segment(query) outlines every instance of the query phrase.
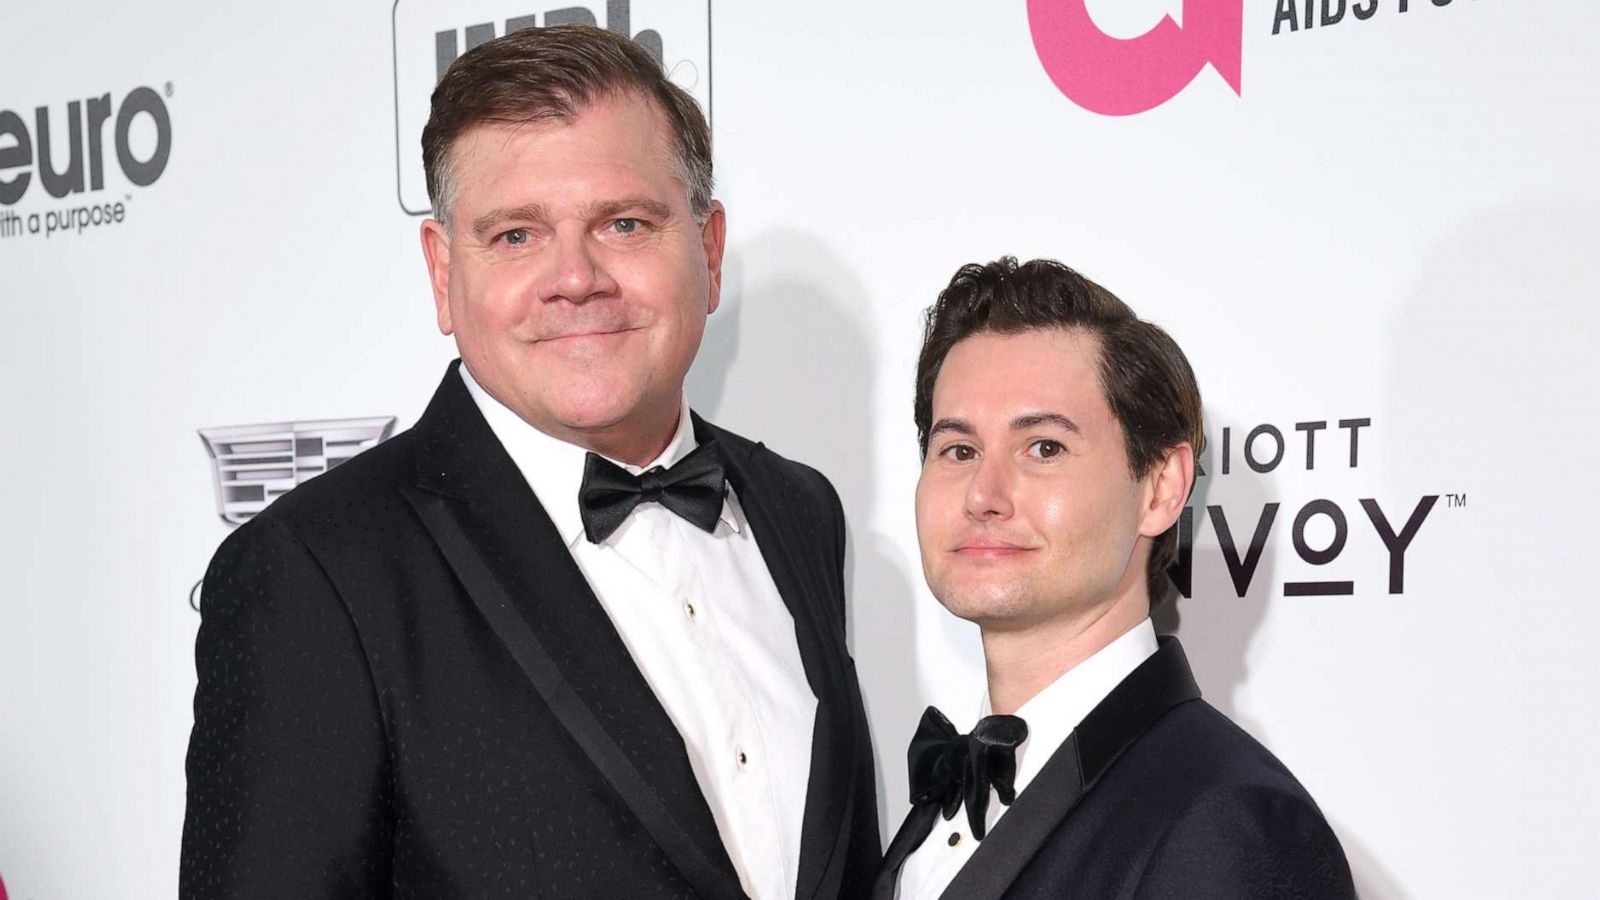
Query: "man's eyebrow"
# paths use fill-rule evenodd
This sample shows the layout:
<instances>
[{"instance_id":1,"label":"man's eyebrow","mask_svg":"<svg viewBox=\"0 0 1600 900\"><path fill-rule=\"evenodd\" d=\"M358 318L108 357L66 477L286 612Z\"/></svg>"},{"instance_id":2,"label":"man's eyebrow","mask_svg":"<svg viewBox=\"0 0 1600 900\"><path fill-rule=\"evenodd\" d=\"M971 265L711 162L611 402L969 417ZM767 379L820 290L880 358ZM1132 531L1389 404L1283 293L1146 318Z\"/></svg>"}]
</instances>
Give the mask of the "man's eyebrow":
<instances>
[{"instance_id":1,"label":"man's eyebrow","mask_svg":"<svg viewBox=\"0 0 1600 900\"><path fill-rule=\"evenodd\" d=\"M1081 429L1068 417L1055 413L1032 413L1019 416L1013 419L1011 423L1011 430L1016 431L1026 430L1045 424L1052 424L1076 434L1081 434Z\"/></svg>"},{"instance_id":2,"label":"man's eyebrow","mask_svg":"<svg viewBox=\"0 0 1600 900\"><path fill-rule=\"evenodd\" d=\"M929 437L945 432L951 432L969 436L975 434L975 429L965 420L953 418L943 418L934 423L929 430Z\"/></svg>"},{"instance_id":3,"label":"man's eyebrow","mask_svg":"<svg viewBox=\"0 0 1600 900\"><path fill-rule=\"evenodd\" d=\"M589 219L608 219L627 213L642 213L647 216L660 220L671 218L672 212L668 205L659 201L640 197L598 202L588 207Z\"/></svg>"},{"instance_id":4,"label":"man's eyebrow","mask_svg":"<svg viewBox=\"0 0 1600 900\"><path fill-rule=\"evenodd\" d=\"M530 203L513 207L494 209L480 216L473 221L471 229L473 235L481 239L501 223L508 221L546 221L548 217L544 205L536 203Z\"/></svg>"}]
</instances>

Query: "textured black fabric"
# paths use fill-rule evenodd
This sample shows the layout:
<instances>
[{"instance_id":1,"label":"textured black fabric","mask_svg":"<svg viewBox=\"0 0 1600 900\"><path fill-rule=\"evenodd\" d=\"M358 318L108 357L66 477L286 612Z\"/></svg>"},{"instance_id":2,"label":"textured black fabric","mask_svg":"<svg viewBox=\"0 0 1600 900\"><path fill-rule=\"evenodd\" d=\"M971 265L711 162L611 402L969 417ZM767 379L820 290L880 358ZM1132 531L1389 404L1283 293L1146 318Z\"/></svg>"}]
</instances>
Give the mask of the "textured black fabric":
<instances>
[{"instance_id":1,"label":"textured black fabric","mask_svg":"<svg viewBox=\"0 0 1600 900\"><path fill-rule=\"evenodd\" d=\"M292 491L224 541L204 583L180 879L181 898L297 898L678 898L726 896L738 883L678 736L537 500L477 410L453 364L418 426ZM696 419L697 438L718 444L764 558L793 619L808 682L819 699L799 869L801 898L862 897L880 860L872 760L863 709L844 638L843 521L836 494L818 473Z\"/></svg>"},{"instance_id":2,"label":"textured black fabric","mask_svg":"<svg viewBox=\"0 0 1600 900\"><path fill-rule=\"evenodd\" d=\"M614 533L641 502L657 502L708 533L714 531L724 504L726 479L717 443L702 444L669 468L657 466L636 476L592 452L586 454L585 467L579 494L580 514L588 541L598 544Z\"/></svg>"},{"instance_id":3,"label":"textured black fabric","mask_svg":"<svg viewBox=\"0 0 1600 900\"><path fill-rule=\"evenodd\" d=\"M1310 900L1349 900L1355 896L1348 865L1337 839L1309 795L1280 762L1261 745L1201 699L1177 639L1163 637L1160 649L1113 690L1054 754L956 876L943 896L947 900L1078 898L1085 900L1184 900L1191 898L1306 898ZM889 863L895 863L895 844L891 844Z\"/></svg>"}]
</instances>

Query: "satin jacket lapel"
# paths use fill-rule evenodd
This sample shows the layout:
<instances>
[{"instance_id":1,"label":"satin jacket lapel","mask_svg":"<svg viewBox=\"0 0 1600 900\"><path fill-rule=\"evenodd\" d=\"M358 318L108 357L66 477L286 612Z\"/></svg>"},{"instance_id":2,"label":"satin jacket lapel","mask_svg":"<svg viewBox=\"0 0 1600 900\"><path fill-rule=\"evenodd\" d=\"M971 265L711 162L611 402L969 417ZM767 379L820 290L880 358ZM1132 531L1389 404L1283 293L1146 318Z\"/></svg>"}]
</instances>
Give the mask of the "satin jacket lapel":
<instances>
[{"instance_id":1,"label":"satin jacket lapel","mask_svg":"<svg viewBox=\"0 0 1600 900\"><path fill-rule=\"evenodd\" d=\"M662 850L701 897L735 900L745 897L693 775L681 738L647 685L543 508L480 414L453 365L417 428L418 487L404 493L473 602L558 721L565 728ZM597 677L583 666L603 665L609 677ZM619 727L633 729L623 736L613 733ZM604 709L609 727L595 714ZM582 661L570 650L582 647Z\"/></svg>"},{"instance_id":2,"label":"satin jacket lapel","mask_svg":"<svg viewBox=\"0 0 1600 900\"><path fill-rule=\"evenodd\" d=\"M900 872L909 856L928 837L939 816L938 806L931 804L924 804L911 809L886 851L882 867L872 889L871 900L895 900Z\"/></svg>"},{"instance_id":3,"label":"satin jacket lapel","mask_svg":"<svg viewBox=\"0 0 1600 900\"><path fill-rule=\"evenodd\" d=\"M1115 760L1171 708L1201 696L1181 646L1175 637L1161 637L1158 651L1127 676L1083 721L1059 748L996 825L941 896L941 900L999 900L1016 878Z\"/></svg>"},{"instance_id":4,"label":"satin jacket lapel","mask_svg":"<svg viewBox=\"0 0 1600 900\"><path fill-rule=\"evenodd\" d=\"M697 417L694 421L698 440L718 440L723 446L726 469L776 587L794 619L797 640L809 686L818 700L797 881L797 900L835 896L842 880L848 853L855 789L857 736L844 676L846 659L841 624L833 620L823 574L800 564L795 552L806 543L792 514L794 506L773 467L761 463L760 455L770 453L760 444L736 446L725 434Z\"/></svg>"}]
</instances>

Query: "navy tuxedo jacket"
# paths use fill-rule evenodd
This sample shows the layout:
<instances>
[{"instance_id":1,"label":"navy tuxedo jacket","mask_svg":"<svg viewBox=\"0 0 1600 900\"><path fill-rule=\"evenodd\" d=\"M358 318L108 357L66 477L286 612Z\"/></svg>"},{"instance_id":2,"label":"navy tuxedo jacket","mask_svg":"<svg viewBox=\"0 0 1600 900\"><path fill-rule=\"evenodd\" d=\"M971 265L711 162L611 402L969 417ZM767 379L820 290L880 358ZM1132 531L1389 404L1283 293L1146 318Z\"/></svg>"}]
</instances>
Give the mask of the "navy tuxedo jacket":
<instances>
[{"instance_id":1,"label":"navy tuxedo jacket","mask_svg":"<svg viewBox=\"0 0 1600 900\"><path fill-rule=\"evenodd\" d=\"M456 362L416 427L292 491L224 541L206 573L196 655L199 680L187 765L188 799L179 892L183 898L740 898L744 896L680 739L527 483L482 417L459 376ZM873 763L859 691L845 641L842 513L836 494L821 474L695 418L697 438L716 441L769 570L793 618L806 676L818 703L808 782L799 866L799 900L863 897L880 862Z\"/></svg>"},{"instance_id":2,"label":"navy tuxedo jacket","mask_svg":"<svg viewBox=\"0 0 1600 900\"><path fill-rule=\"evenodd\" d=\"M943 894L944 900L1065 900L1238 900L1242 898L1303 898L1319 900L1354 900L1352 879L1339 842L1303 786L1264 747L1203 700L1177 638L1162 637L1159 648L1092 711L1050 759L983 841ZM892 900L899 868L913 848L913 838L937 812L936 808L914 809L892 843L874 893L875 900ZM928 841L941 837L936 826Z\"/></svg>"}]
</instances>

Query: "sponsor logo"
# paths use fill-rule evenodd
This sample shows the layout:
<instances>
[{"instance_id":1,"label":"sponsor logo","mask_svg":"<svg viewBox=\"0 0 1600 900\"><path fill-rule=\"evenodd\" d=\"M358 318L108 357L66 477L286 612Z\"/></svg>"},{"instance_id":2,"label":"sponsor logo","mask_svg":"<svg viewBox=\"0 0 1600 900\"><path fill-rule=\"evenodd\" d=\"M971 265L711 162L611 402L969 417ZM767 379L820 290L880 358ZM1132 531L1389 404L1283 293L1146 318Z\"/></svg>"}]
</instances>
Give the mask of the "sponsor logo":
<instances>
[{"instance_id":1,"label":"sponsor logo","mask_svg":"<svg viewBox=\"0 0 1600 900\"><path fill-rule=\"evenodd\" d=\"M269 504L298 485L341 464L387 439L392 433L397 420L391 416L203 428L198 431L211 460L217 513L228 526L242 525L266 508ZM196 612L200 612L203 579L194 583L189 592L189 604Z\"/></svg>"},{"instance_id":2,"label":"sponsor logo","mask_svg":"<svg viewBox=\"0 0 1600 900\"><path fill-rule=\"evenodd\" d=\"M156 183L166 171L172 148L172 122L165 98L173 93L169 82L162 91L143 86L132 89L115 103L111 93L68 102L59 111L43 105L33 110L32 123L18 112L0 109L0 239L36 235L77 234L126 221L133 194L104 198L111 166L129 186L143 188ZM36 184L48 197L72 202L58 208L23 212L12 208L27 198Z\"/></svg>"},{"instance_id":3,"label":"sponsor logo","mask_svg":"<svg viewBox=\"0 0 1600 900\"><path fill-rule=\"evenodd\" d=\"M1300 503L1291 516L1279 499L1248 506L1224 502L1184 510L1179 522L1179 559L1171 574L1180 596L1191 597L1193 581L1193 546L1198 529L1210 526L1236 596L1245 597L1254 584L1268 544L1286 533L1295 557L1309 569L1289 564L1280 568L1300 568L1317 577L1289 579L1276 586L1287 597L1353 595L1358 589L1353 577L1326 578L1321 575L1325 566L1337 571L1353 529L1366 528L1379 540L1386 554L1386 566L1365 576L1389 595L1405 593L1407 553L1437 509L1458 509L1466 506L1465 492L1394 497L1358 496L1354 498L1313 497ZM1271 473L1281 466L1298 468L1303 460L1304 471L1359 468L1365 457L1370 417L1295 422L1290 429L1264 423L1245 430L1224 426L1219 441L1208 440L1211 469L1197 468L1197 476L1217 480ZM1350 576L1347 561L1340 574Z\"/></svg>"},{"instance_id":4,"label":"sponsor logo","mask_svg":"<svg viewBox=\"0 0 1600 900\"><path fill-rule=\"evenodd\" d=\"M1273 35L1336 25L1349 21L1367 21L1386 9L1399 14L1410 13L1414 4L1418 7L1445 7L1451 5L1452 0L1276 0L1272 29ZM1345 19L1348 11L1350 18Z\"/></svg>"},{"instance_id":5,"label":"sponsor logo","mask_svg":"<svg viewBox=\"0 0 1600 900\"><path fill-rule=\"evenodd\" d=\"M450 0L396 0L392 13L396 133L397 193L401 209L411 215L431 214L420 150L421 135L429 116L431 92L450 64L461 54L496 37L526 28L563 24L596 25L631 38L660 59L672 80L692 94L711 118L711 41L710 0L617 0L539 10L539 0L476 0L467 4Z\"/></svg>"},{"instance_id":6,"label":"sponsor logo","mask_svg":"<svg viewBox=\"0 0 1600 900\"><path fill-rule=\"evenodd\" d=\"M1235 95L1242 95L1243 70L1244 0L1181 0L1182 25L1166 14L1146 33L1130 39L1107 34L1088 12L1089 0L1027 0L1027 16L1036 53L1048 77L1064 95L1082 108L1105 115L1124 116L1146 112L1177 96L1210 64ZM1405 15L1415 7L1449 7L1453 0L1275 0L1269 34L1274 36L1370 19L1386 10ZM1264 18L1249 23L1265 32L1268 24Z\"/></svg>"},{"instance_id":7,"label":"sponsor logo","mask_svg":"<svg viewBox=\"0 0 1600 900\"><path fill-rule=\"evenodd\" d=\"M1090 17L1086 0L1028 0L1027 11L1035 49L1047 74L1063 94L1085 109L1106 115L1124 116L1143 112L1162 104L1187 87L1207 64L1211 64L1235 93L1241 93L1242 68L1243 0L1183 0L1181 26L1166 14L1156 26L1138 38L1123 39L1106 34Z\"/></svg>"},{"instance_id":8,"label":"sponsor logo","mask_svg":"<svg viewBox=\"0 0 1600 900\"><path fill-rule=\"evenodd\" d=\"M205 428L198 431L211 458L217 513L229 525L243 524L294 487L342 463L390 437L396 422L396 417L359 418Z\"/></svg>"}]
</instances>

